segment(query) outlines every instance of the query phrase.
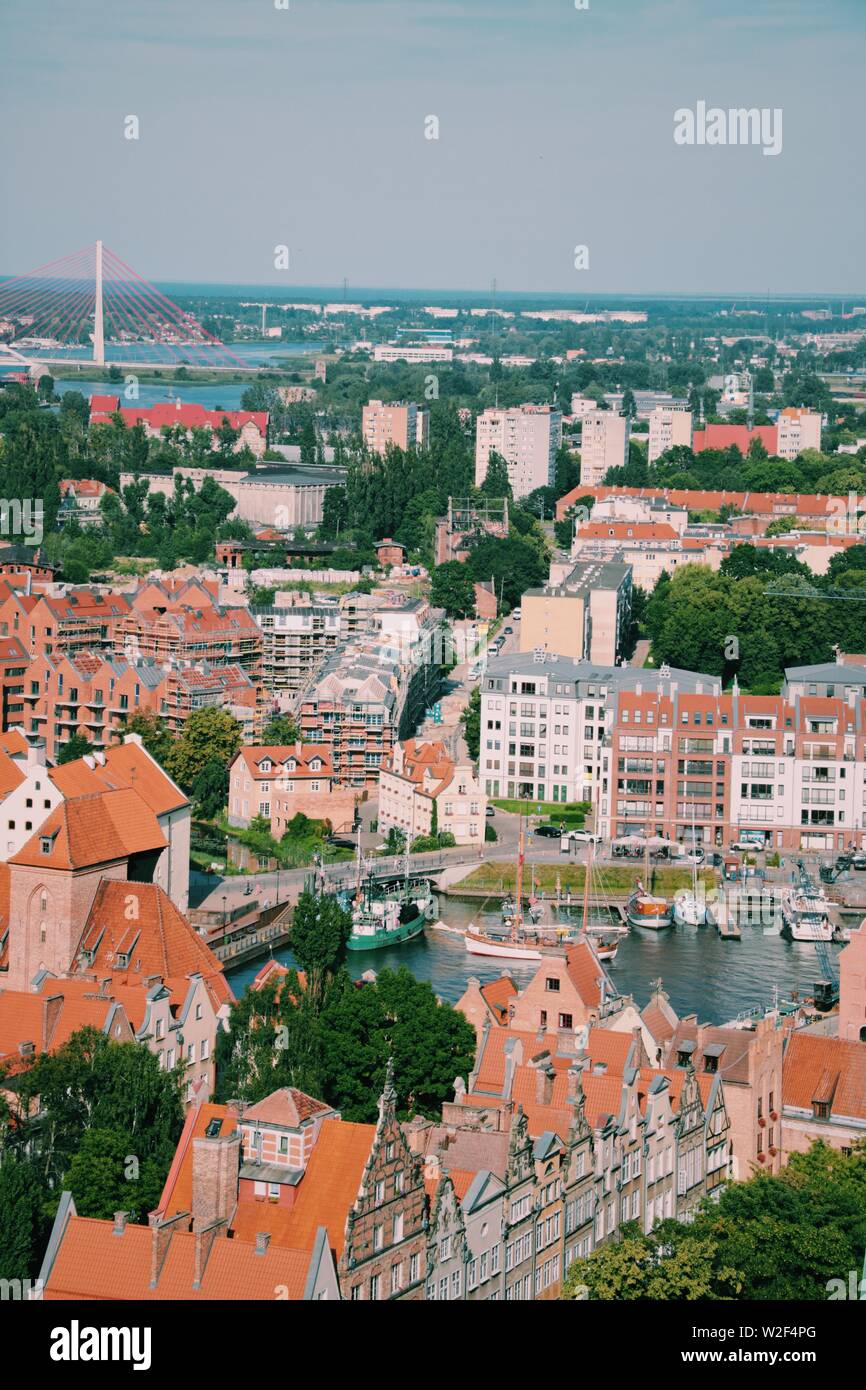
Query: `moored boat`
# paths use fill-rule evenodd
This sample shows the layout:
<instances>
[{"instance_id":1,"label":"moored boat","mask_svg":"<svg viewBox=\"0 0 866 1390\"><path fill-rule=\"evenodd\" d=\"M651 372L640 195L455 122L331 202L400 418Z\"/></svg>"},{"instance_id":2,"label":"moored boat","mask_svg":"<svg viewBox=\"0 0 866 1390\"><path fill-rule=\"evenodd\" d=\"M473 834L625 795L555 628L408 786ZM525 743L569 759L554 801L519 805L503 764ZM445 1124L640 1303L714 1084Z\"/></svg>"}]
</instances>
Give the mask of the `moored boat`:
<instances>
[{"instance_id":1,"label":"moored boat","mask_svg":"<svg viewBox=\"0 0 866 1390\"><path fill-rule=\"evenodd\" d=\"M638 880L634 891L629 898L626 909L626 916L630 925L657 930L669 927L673 922L673 912L666 899L653 895L644 888L642 882Z\"/></svg>"}]
</instances>

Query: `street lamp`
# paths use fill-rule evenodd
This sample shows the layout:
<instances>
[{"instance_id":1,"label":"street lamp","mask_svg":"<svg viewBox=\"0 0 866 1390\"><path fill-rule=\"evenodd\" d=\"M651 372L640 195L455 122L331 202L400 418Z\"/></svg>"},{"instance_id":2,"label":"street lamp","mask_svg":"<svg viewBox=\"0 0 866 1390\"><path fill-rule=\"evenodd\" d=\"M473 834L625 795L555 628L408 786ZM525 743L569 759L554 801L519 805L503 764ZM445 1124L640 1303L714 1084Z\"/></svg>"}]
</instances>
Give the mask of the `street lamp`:
<instances>
[{"instance_id":1,"label":"street lamp","mask_svg":"<svg viewBox=\"0 0 866 1390\"><path fill-rule=\"evenodd\" d=\"M222 894L223 910L223 945L226 946L227 930L227 894Z\"/></svg>"}]
</instances>

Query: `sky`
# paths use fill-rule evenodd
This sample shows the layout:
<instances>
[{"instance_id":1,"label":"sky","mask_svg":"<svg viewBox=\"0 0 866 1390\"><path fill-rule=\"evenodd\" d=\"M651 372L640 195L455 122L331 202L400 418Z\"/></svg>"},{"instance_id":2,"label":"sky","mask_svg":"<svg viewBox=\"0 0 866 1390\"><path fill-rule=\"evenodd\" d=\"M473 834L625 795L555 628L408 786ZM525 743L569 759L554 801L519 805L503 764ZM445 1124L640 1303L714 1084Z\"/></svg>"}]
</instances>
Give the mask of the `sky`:
<instances>
[{"instance_id":1,"label":"sky","mask_svg":"<svg viewBox=\"0 0 866 1390\"><path fill-rule=\"evenodd\" d=\"M151 281L324 285L473 289L583 294L864 294L866 234L866 0L577 0L458 0L288 0L168 0L0 0L0 274L20 274L100 239ZM719 107L782 110L782 150L768 157L759 145L681 145L674 141L675 111ZM288 269L275 269L275 247L288 246ZM588 268L575 268L577 246L588 247ZM138 118L138 140L126 139L129 116Z\"/></svg>"}]
</instances>

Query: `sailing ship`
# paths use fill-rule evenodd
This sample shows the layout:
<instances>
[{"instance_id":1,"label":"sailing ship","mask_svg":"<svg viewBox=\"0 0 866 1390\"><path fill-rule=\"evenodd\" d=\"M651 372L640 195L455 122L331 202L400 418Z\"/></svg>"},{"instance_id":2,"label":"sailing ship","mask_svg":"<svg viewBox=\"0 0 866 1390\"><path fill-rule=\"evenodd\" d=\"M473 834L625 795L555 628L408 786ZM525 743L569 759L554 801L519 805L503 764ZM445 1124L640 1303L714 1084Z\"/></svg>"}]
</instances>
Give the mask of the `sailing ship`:
<instances>
[{"instance_id":1,"label":"sailing ship","mask_svg":"<svg viewBox=\"0 0 866 1390\"><path fill-rule=\"evenodd\" d=\"M525 853L524 821L521 813L520 822L515 894L503 904L503 919L507 932L498 933L478 928L471 922L464 935L466 949L470 954L518 960L541 960L546 948L538 942L528 942L523 916L523 878Z\"/></svg>"},{"instance_id":2,"label":"sailing ship","mask_svg":"<svg viewBox=\"0 0 866 1390\"><path fill-rule=\"evenodd\" d=\"M480 930L471 923L465 934L466 949L472 954L519 960L541 960L544 956L559 953L565 947L582 940L588 943L600 961L613 961L619 943L609 933L597 936L589 924L589 895L592 872L592 846L590 852L585 880L582 931L577 931L569 924L561 924L554 918L544 922L545 904L535 897L534 885L524 914L523 887L525 863L524 823L521 815L515 894L503 904L504 932Z\"/></svg>"},{"instance_id":3,"label":"sailing ship","mask_svg":"<svg viewBox=\"0 0 866 1390\"><path fill-rule=\"evenodd\" d=\"M639 879L627 903L626 916L630 925L658 930L671 926L673 922L673 912L666 899L654 895L643 886L643 882Z\"/></svg>"}]
</instances>

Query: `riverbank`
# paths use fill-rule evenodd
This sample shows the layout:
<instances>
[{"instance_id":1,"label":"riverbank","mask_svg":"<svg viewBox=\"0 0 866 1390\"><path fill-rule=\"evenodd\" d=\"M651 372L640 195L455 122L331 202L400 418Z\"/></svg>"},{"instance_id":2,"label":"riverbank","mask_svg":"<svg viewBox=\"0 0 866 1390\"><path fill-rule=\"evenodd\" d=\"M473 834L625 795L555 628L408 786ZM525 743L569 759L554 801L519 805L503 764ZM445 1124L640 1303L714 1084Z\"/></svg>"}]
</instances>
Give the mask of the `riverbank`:
<instances>
[{"instance_id":1,"label":"riverbank","mask_svg":"<svg viewBox=\"0 0 866 1390\"><path fill-rule=\"evenodd\" d=\"M581 893L585 888L586 870L585 865L553 863L524 867L524 889L527 893L534 883L535 889L550 893L564 892ZM459 896L465 891L473 895L480 891L491 895L512 893L516 886L516 865L502 861L488 861L475 868L463 879L451 886L450 893ZM633 890L637 878L642 877L642 866L597 866L593 870L594 896L626 896ZM663 867L651 869L649 889L663 896L669 896L678 891L692 887L692 869ZM697 876L708 891L716 886L716 875L710 870L701 870Z\"/></svg>"}]
</instances>

